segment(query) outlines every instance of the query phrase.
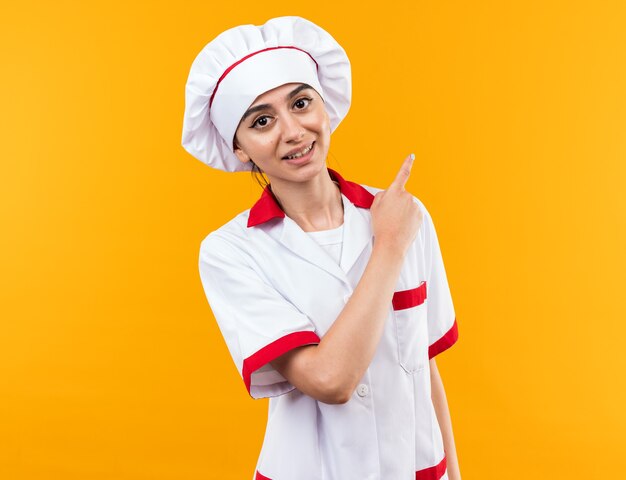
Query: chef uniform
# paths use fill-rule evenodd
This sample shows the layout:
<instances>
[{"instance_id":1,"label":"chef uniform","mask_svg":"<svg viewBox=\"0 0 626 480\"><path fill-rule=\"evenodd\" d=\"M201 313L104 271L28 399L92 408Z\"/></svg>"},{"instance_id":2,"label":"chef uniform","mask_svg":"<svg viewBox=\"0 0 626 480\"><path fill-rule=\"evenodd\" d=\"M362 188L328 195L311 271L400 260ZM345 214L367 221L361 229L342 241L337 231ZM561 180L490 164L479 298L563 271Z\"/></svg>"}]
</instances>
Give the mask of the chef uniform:
<instances>
[{"instance_id":1,"label":"chef uniform","mask_svg":"<svg viewBox=\"0 0 626 480\"><path fill-rule=\"evenodd\" d=\"M335 170L328 168L328 174L340 190L344 211L344 223L340 228L322 232L306 232L280 209L269 184L254 205L208 235L201 242L199 260L201 282L214 315L249 394L254 398L270 397L267 429L253 478L277 480L432 480L447 479L443 440L431 398L429 360L454 344L458 337L455 313L433 221L421 200L413 197L423 213L423 222L405 257L387 314L384 331L370 365L349 400L343 404L326 404L299 391L269 363L296 347L319 343L341 312L361 278L372 253L373 237L370 209L378 188L346 180ZM201 52L192 70L188 84L183 146L192 154L212 167L230 171L242 170L230 147L239 117L261 92L295 80L320 89L334 130L347 111L350 95L349 63L341 47L325 31L300 17L279 17L251 30L246 26L221 38L238 45L247 45L231 63L211 61ZM209 113L199 114L200 96L209 104L225 80L250 58L261 59L266 53L290 50L289 69L300 69L300 79L283 80L278 73L271 88L266 81L255 95L237 104L236 93L229 93L235 115L222 103L222 115L231 115L230 123ZM276 49L275 32L290 32L290 43ZM212 73L213 83L201 77L217 63L223 72ZM324 67L326 59L334 68L333 73L344 72L342 77L331 76ZM194 90L203 80L212 87L205 91ZM259 31L265 47L251 41ZM219 44L210 44L203 50L219 51ZM231 84L224 92L241 92ZM217 129L217 133L202 130L210 127ZM271 64L277 56L264 59ZM240 76L239 83L251 82ZM266 68L259 60L256 68Z\"/></svg>"}]
</instances>

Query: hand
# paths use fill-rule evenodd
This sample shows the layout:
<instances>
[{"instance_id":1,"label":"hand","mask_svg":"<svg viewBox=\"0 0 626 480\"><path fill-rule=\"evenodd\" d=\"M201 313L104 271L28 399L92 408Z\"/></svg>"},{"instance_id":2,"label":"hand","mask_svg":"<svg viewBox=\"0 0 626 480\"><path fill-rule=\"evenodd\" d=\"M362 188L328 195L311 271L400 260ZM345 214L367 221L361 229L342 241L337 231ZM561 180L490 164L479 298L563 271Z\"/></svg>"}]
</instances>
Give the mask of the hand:
<instances>
[{"instance_id":1,"label":"hand","mask_svg":"<svg viewBox=\"0 0 626 480\"><path fill-rule=\"evenodd\" d=\"M405 254L416 236L423 219L423 214L412 195L404 188L410 176L415 155L411 154L403 162L394 180L386 190L377 193L370 209L374 234L376 243L383 243L391 248L398 249Z\"/></svg>"}]
</instances>

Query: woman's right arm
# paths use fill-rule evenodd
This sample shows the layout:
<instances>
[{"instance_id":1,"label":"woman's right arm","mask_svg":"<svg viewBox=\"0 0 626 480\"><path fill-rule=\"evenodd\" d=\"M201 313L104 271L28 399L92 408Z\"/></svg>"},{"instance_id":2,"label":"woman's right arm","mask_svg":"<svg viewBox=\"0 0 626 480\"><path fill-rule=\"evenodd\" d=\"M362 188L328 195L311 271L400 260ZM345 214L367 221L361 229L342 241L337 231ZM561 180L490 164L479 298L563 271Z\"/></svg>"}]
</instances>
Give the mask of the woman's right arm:
<instances>
[{"instance_id":1,"label":"woman's right arm","mask_svg":"<svg viewBox=\"0 0 626 480\"><path fill-rule=\"evenodd\" d=\"M370 209L374 236L374 244L371 256L364 272L350 299L336 320L318 344L299 347L288 352L271 362L275 369L300 391L325 403L337 404L347 402L370 364L382 334L395 288L407 250L413 241L421 224L423 216L412 196L404 187L410 175L413 160L410 155L404 161L396 177L387 190L378 192Z\"/></svg>"}]
</instances>

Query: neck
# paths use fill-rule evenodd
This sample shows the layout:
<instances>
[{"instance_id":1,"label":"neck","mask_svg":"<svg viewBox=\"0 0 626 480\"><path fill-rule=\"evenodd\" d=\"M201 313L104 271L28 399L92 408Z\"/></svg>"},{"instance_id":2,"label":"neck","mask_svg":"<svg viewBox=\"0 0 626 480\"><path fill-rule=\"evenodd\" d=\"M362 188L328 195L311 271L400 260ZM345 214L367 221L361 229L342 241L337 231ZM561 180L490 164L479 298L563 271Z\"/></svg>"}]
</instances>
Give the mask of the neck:
<instances>
[{"instance_id":1,"label":"neck","mask_svg":"<svg viewBox=\"0 0 626 480\"><path fill-rule=\"evenodd\" d=\"M271 190L285 214L293 220L306 232L313 231L326 230L339 227L343 222L343 206L341 194L339 187L331 178L328 172L326 168L320 174L308 181L302 183L286 182L271 180Z\"/></svg>"}]
</instances>

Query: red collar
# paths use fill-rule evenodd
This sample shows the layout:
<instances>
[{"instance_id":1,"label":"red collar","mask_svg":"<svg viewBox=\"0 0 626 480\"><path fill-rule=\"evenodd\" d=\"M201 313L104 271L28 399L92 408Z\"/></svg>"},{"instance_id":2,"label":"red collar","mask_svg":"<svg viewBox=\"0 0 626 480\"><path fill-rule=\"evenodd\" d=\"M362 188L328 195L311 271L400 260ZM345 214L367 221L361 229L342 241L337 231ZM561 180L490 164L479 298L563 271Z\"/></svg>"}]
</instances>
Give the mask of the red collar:
<instances>
[{"instance_id":1,"label":"red collar","mask_svg":"<svg viewBox=\"0 0 626 480\"><path fill-rule=\"evenodd\" d=\"M250 210L247 226L250 227L259 225L268 221L274 218L284 218L285 214L276 201L271 191L271 185L267 185L260 198L253 206ZM327 167L331 179L338 181L340 191L344 195L356 206L369 209L374 199L374 195L359 184L346 180L335 171Z\"/></svg>"}]
</instances>

